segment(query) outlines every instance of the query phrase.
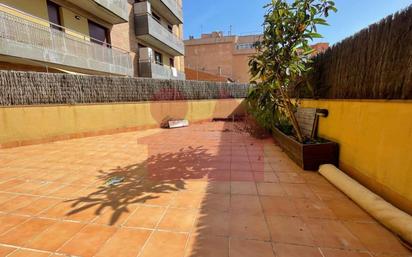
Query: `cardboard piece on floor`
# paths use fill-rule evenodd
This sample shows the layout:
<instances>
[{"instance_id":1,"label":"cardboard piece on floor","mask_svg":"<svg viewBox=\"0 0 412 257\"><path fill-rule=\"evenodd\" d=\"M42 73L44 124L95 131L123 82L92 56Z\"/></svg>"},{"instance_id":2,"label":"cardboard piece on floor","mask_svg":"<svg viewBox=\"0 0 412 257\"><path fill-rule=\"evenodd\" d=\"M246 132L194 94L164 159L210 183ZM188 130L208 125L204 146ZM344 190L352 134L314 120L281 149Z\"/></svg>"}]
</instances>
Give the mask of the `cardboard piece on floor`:
<instances>
[{"instance_id":1,"label":"cardboard piece on floor","mask_svg":"<svg viewBox=\"0 0 412 257\"><path fill-rule=\"evenodd\" d=\"M169 128L175 128L188 127L189 125L189 121L187 120L176 120L172 121L169 121Z\"/></svg>"}]
</instances>

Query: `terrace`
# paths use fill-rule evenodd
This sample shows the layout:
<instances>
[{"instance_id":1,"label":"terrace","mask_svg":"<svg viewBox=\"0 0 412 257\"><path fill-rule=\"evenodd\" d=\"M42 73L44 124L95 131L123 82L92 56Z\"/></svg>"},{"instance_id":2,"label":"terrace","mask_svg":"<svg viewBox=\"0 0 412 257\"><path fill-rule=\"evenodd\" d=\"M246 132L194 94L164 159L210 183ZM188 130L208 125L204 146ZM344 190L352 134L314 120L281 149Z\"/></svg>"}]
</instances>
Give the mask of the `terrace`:
<instances>
[{"instance_id":1,"label":"terrace","mask_svg":"<svg viewBox=\"0 0 412 257\"><path fill-rule=\"evenodd\" d=\"M180 257L209 256L310 257L363 256L411 256L398 239L317 173L303 171L292 162L272 140L258 140L239 130L241 124L229 122L207 122L176 130L154 129L0 150L0 256L17 256L132 256L152 257L161 256ZM106 186L110 178L124 176L124 182L114 186Z\"/></svg>"},{"instance_id":2,"label":"terrace","mask_svg":"<svg viewBox=\"0 0 412 257\"><path fill-rule=\"evenodd\" d=\"M259 85L178 80L164 80L103 76L91 76L51 73L0 71L0 256L15 257L21 256L144 257L385 257L411 257L412 229L412 162L410 138L412 129L412 93L410 55L404 54L412 52L412 7L375 24L313 59L312 91L293 92L305 97L297 102L301 108L291 110L302 129L302 140L286 132L280 123L272 124L265 140L254 137L262 128L253 106L253 90L259 89ZM188 119L190 126L178 129L161 129L166 122L173 119ZM269 123L276 119L271 106L258 110L269 111ZM17 42L27 42L25 36Z\"/></svg>"}]
</instances>

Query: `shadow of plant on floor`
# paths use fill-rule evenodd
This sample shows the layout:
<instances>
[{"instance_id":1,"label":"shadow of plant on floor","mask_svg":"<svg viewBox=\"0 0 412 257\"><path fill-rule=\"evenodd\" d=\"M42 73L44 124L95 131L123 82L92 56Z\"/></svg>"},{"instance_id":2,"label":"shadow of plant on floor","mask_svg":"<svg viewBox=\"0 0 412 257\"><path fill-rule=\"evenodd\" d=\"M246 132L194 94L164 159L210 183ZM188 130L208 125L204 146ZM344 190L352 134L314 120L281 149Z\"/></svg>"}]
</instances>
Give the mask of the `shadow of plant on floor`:
<instances>
[{"instance_id":1,"label":"shadow of plant on floor","mask_svg":"<svg viewBox=\"0 0 412 257\"><path fill-rule=\"evenodd\" d=\"M69 216L94 208L96 216L103 214L106 211L111 211L111 215L109 224L113 225L119 220L121 216L131 211L131 205L140 204L163 197L167 194L184 190L186 184L185 180L190 179L201 179L206 177L214 170L212 162L213 156L207 152L207 150L201 147L187 147L181 148L174 152L156 153L149 156L146 161L123 167L119 167L106 171L100 171L98 178L100 182L95 191L85 196L70 200L72 208L66 215ZM113 177L120 177L124 178L122 182L116 185L110 186L105 183Z\"/></svg>"}]
</instances>

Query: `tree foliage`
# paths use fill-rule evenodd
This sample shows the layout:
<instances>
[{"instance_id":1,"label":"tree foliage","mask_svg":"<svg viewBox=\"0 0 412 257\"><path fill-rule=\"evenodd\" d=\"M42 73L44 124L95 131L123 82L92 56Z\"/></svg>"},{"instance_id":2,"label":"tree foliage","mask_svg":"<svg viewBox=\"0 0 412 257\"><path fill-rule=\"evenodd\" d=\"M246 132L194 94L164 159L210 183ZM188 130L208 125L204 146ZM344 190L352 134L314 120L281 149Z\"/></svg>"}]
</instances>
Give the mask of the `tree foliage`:
<instances>
[{"instance_id":1,"label":"tree foliage","mask_svg":"<svg viewBox=\"0 0 412 257\"><path fill-rule=\"evenodd\" d=\"M335 4L333 1L321 0L295 0L291 2L286 0L273 0L265 6L266 10L264 18L264 32L261 41L256 43L257 54L250 59L249 64L252 77L252 83L257 85L250 94L248 98L256 113L266 113L270 110L279 124L279 118L282 114L286 115L291 123L297 138L300 142L304 141L298 124L294 115L294 105L290 99L288 94L288 90L291 85L298 83L300 79L310 70L311 58L314 52L310 45L314 39L323 37L317 31L317 25L328 25L325 19L331 11L336 12ZM283 113L278 111L283 109Z\"/></svg>"}]
</instances>

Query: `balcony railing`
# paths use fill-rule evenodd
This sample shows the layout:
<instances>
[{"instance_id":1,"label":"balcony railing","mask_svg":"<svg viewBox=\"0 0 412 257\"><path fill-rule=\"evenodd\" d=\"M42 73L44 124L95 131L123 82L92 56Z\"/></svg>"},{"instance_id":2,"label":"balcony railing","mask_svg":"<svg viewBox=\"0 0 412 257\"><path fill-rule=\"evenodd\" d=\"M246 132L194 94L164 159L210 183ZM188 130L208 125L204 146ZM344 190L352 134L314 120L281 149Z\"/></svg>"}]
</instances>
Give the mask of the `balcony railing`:
<instances>
[{"instance_id":1,"label":"balcony railing","mask_svg":"<svg viewBox=\"0 0 412 257\"><path fill-rule=\"evenodd\" d=\"M158 48L164 51L173 56L177 56L184 55L184 45L183 40L172 33L166 28L162 25L149 13L135 13L135 24L136 36L150 44L154 44ZM136 6L135 9L136 12Z\"/></svg>"},{"instance_id":2,"label":"balcony railing","mask_svg":"<svg viewBox=\"0 0 412 257\"><path fill-rule=\"evenodd\" d=\"M41 19L28 14L22 13L26 19L0 10L0 54L42 62L77 68L76 70L83 69L105 73L124 75L133 75L133 71L131 58L128 52L111 46L103 42L93 39L94 42L87 36Z\"/></svg>"},{"instance_id":3,"label":"balcony railing","mask_svg":"<svg viewBox=\"0 0 412 257\"><path fill-rule=\"evenodd\" d=\"M152 2L157 1L159 1L163 3L177 19L179 24L183 22L183 13L181 4L176 0L152 0Z\"/></svg>"},{"instance_id":4,"label":"balcony railing","mask_svg":"<svg viewBox=\"0 0 412 257\"><path fill-rule=\"evenodd\" d=\"M141 60L139 63L139 74L141 77L145 77L159 79L168 79L181 80L185 80L185 73L181 72L177 70L173 70L173 68L145 60Z\"/></svg>"}]
</instances>

